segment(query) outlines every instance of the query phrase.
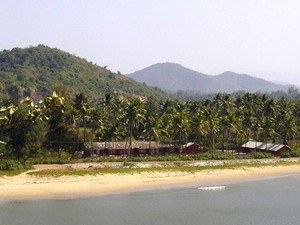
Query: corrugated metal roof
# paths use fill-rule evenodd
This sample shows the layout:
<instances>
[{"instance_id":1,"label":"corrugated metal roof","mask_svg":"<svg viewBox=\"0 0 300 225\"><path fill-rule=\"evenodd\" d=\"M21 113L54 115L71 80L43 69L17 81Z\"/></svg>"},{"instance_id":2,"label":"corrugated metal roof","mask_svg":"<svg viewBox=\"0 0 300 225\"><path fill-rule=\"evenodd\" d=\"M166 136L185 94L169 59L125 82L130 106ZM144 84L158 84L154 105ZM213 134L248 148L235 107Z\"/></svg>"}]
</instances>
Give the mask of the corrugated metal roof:
<instances>
[{"instance_id":1,"label":"corrugated metal roof","mask_svg":"<svg viewBox=\"0 0 300 225\"><path fill-rule=\"evenodd\" d=\"M186 143L188 144L183 145L183 147L189 147L195 144L198 145L198 144L191 142Z\"/></svg>"},{"instance_id":2,"label":"corrugated metal roof","mask_svg":"<svg viewBox=\"0 0 300 225\"><path fill-rule=\"evenodd\" d=\"M248 141L248 142L242 145L241 147L246 148L262 150L272 151L276 151L275 152L281 149L286 146L287 147L291 149L289 146L285 145L272 143L268 143L252 141Z\"/></svg>"},{"instance_id":3,"label":"corrugated metal roof","mask_svg":"<svg viewBox=\"0 0 300 225\"><path fill-rule=\"evenodd\" d=\"M123 142L93 142L93 148L96 149L104 149L105 147L108 149L122 149L129 148L129 142L127 142L127 146L125 141ZM148 149L149 147L149 141L133 141L132 144L132 148ZM151 142L151 148L154 149L161 147L166 147L166 145L163 145L155 142Z\"/></svg>"}]
</instances>

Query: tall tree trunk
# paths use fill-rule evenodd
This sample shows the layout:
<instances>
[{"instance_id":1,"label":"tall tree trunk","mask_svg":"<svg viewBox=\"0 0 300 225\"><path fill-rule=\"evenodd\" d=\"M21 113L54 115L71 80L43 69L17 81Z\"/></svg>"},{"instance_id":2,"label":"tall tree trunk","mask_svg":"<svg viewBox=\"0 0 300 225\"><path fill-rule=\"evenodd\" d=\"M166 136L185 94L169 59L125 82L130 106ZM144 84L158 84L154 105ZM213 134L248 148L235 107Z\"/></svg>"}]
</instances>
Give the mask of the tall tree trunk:
<instances>
[{"instance_id":1,"label":"tall tree trunk","mask_svg":"<svg viewBox=\"0 0 300 225\"><path fill-rule=\"evenodd\" d=\"M131 124L129 128L130 132L129 141L128 156L131 156L132 142L132 128Z\"/></svg>"},{"instance_id":2,"label":"tall tree trunk","mask_svg":"<svg viewBox=\"0 0 300 225\"><path fill-rule=\"evenodd\" d=\"M151 139L149 139L149 145L148 147L149 151L150 156L151 154Z\"/></svg>"},{"instance_id":3,"label":"tall tree trunk","mask_svg":"<svg viewBox=\"0 0 300 225\"><path fill-rule=\"evenodd\" d=\"M126 152L128 157L128 155L127 151L128 137L125 137L125 146L123 154L125 157Z\"/></svg>"}]
</instances>

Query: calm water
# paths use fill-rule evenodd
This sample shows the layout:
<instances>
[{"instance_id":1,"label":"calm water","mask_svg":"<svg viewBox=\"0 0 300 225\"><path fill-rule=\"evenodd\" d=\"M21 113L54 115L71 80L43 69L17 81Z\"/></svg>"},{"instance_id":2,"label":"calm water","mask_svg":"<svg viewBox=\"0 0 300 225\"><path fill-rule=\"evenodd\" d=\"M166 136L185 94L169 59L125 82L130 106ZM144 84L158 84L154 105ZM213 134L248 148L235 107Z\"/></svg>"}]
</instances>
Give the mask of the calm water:
<instances>
[{"instance_id":1,"label":"calm water","mask_svg":"<svg viewBox=\"0 0 300 225\"><path fill-rule=\"evenodd\" d=\"M295 225L300 224L300 176L291 176L288 177L251 182L229 185L225 190L211 191L198 190L197 187L191 188L140 192L129 194L114 195L102 197L71 200L42 200L26 201L0 202L0 225L197 225Z\"/></svg>"}]
</instances>

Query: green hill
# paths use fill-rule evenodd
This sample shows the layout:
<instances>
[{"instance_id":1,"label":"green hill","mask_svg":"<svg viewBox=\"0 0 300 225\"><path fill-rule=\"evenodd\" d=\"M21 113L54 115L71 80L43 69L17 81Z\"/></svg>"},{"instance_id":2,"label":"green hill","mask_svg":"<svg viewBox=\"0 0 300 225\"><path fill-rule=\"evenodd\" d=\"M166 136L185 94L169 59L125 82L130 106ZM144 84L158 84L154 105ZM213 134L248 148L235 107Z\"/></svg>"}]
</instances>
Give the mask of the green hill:
<instances>
[{"instance_id":1,"label":"green hill","mask_svg":"<svg viewBox=\"0 0 300 225\"><path fill-rule=\"evenodd\" d=\"M0 52L0 96L4 96L21 97L30 96L35 98L39 98L48 94L55 90L66 91L71 95L82 92L86 94L89 98L97 99L103 96L108 92L112 92L125 97L132 95L146 97L153 95L159 98L163 98L168 95L159 89L146 86L145 84L139 83L119 73L113 73L105 68L94 64L86 60L55 48L40 45L36 47L31 47L23 49L19 48L15 48L11 50L5 50Z\"/></svg>"}]
</instances>

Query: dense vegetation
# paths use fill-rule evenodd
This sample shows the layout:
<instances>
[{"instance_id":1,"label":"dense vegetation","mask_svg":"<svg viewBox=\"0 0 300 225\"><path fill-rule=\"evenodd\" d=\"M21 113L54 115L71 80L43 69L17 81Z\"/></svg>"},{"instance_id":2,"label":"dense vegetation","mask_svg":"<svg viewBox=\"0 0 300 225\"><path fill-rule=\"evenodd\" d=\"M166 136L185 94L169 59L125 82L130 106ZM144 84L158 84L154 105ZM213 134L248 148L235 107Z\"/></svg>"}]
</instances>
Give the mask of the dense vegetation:
<instances>
[{"instance_id":1,"label":"dense vegetation","mask_svg":"<svg viewBox=\"0 0 300 225\"><path fill-rule=\"evenodd\" d=\"M260 141L279 141L285 144L289 144L296 149L300 130L300 101L282 98L278 100L271 98L266 95L252 94L248 93L236 98L227 94L218 94L211 100L185 102L177 100L166 99L162 101L155 98L149 98L144 101L134 96L128 99L121 99L113 94L107 94L103 99L96 102L88 101L84 94L78 94L73 98L66 98L63 111L58 107L46 112L48 120L21 120L28 115L28 104L24 108L24 100L16 106L18 110L13 112L9 121L19 121L15 123L0 124L0 140L7 143L6 147L1 147L7 158L14 158L25 161L33 157L42 159L51 154L51 150L59 153L64 150L74 155L77 151L85 149L93 140L102 141L114 141L127 140L130 146L131 140L149 140L155 142L171 143L179 148L188 141L198 142L202 148L211 154L219 150L234 150L249 139ZM1 102L6 111L10 111L9 101ZM265 157L257 154L256 158ZM217 157L225 158L222 155Z\"/></svg>"},{"instance_id":2,"label":"dense vegetation","mask_svg":"<svg viewBox=\"0 0 300 225\"><path fill-rule=\"evenodd\" d=\"M40 45L40 46L23 49L17 48L0 52L0 158L4 158L1 163L0 169L21 168L20 162L56 162L63 163L71 160L63 154L75 157L79 151L90 149L93 141L124 141L128 142L129 155L133 139L172 144L180 150L188 141L197 142L206 153L201 155L180 156L176 155L169 155L155 158L157 160L222 159L233 158L225 152L237 149L240 145L249 140L280 142L292 145L297 151L300 123L300 105L298 89L290 88L287 95L277 95L273 97L262 94L239 93L231 95L227 94L219 94L201 98L197 96L187 98L183 97L179 100L167 98L165 93L157 89L151 88L91 63L62 51ZM59 96L55 93L36 103L32 99L40 99L54 90L58 90ZM250 157L256 158L271 157L261 153L253 153ZM285 157L300 155L299 151L285 153ZM148 156L142 160L153 160L152 156ZM100 160L111 160L108 158Z\"/></svg>"},{"instance_id":3,"label":"dense vegetation","mask_svg":"<svg viewBox=\"0 0 300 225\"><path fill-rule=\"evenodd\" d=\"M135 96L149 97L151 95L160 98L168 96L164 92L156 88L152 88L131 79L118 73L113 73L107 69L96 65L83 59L57 49L51 48L41 45L24 49L19 48L15 48L11 50L5 50L0 52L0 97L10 96L16 99L29 96L35 99L39 99L55 91L66 92L74 96L77 93L84 93L92 99L98 99L109 91L125 97L134 95Z\"/></svg>"}]
</instances>

